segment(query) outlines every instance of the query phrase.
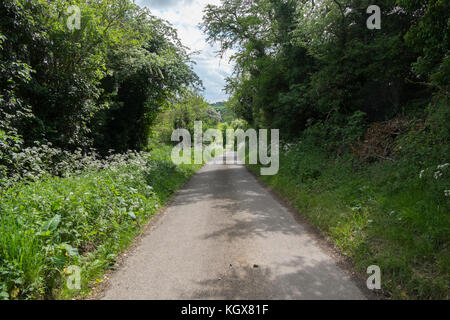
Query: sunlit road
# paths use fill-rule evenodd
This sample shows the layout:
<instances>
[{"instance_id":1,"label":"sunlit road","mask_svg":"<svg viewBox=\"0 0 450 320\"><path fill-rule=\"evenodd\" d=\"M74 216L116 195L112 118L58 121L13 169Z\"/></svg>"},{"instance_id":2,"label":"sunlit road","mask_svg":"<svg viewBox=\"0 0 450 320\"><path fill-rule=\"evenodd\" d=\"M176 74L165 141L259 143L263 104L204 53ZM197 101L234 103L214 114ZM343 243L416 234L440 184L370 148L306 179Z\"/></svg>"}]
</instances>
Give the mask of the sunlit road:
<instances>
[{"instance_id":1,"label":"sunlit road","mask_svg":"<svg viewBox=\"0 0 450 320\"><path fill-rule=\"evenodd\" d=\"M202 168L178 194L172 203L150 228L134 250L129 253L122 267L111 276L109 285L104 293L103 299L365 299L365 295L317 242L304 226L295 219L293 214L268 192L243 165L228 165L210 164Z\"/></svg>"}]
</instances>

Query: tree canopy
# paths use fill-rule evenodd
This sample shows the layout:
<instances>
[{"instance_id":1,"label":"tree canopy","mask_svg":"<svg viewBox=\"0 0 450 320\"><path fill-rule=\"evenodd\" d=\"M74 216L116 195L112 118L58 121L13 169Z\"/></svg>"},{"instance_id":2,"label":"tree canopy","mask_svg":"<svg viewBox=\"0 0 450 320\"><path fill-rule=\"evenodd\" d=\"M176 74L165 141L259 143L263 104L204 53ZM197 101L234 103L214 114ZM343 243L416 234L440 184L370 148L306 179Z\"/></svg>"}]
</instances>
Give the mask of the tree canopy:
<instances>
[{"instance_id":1,"label":"tree canopy","mask_svg":"<svg viewBox=\"0 0 450 320\"><path fill-rule=\"evenodd\" d=\"M148 10L139 7L129 0L59 0L53 1L37 0L5 0L0 3L0 99L2 111L0 117L0 138L4 152L12 146L20 144L33 145L35 141L49 142L58 147L71 150L78 148L87 149L95 146L101 151L112 149L119 151L140 150L145 147L151 124L170 99L186 88L200 87L200 81L192 70L192 63L185 47L179 41L175 29L166 22L153 16ZM71 14L68 9L74 5L81 11L79 28L70 29L67 24Z\"/></svg>"},{"instance_id":2,"label":"tree canopy","mask_svg":"<svg viewBox=\"0 0 450 320\"><path fill-rule=\"evenodd\" d=\"M362 0L326 0L322 1L290 0L224 0L221 5L210 5L206 8L202 26L209 40L220 44L221 52L233 48L237 52L232 58L236 64L234 76L228 80L227 90L232 94L233 107L238 115L256 126L284 128L282 134L287 139L297 137L309 124L329 120L344 126L355 113L362 112L370 122L388 119L400 112L415 112L421 101L423 110L433 94L448 95L449 89L449 37L448 2L436 0L423 1L395 0L372 1ZM381 29L367 29L366 22L370 15L367 11L368 5L378 5L381 9Z\"/></svg>"}]
</instances>

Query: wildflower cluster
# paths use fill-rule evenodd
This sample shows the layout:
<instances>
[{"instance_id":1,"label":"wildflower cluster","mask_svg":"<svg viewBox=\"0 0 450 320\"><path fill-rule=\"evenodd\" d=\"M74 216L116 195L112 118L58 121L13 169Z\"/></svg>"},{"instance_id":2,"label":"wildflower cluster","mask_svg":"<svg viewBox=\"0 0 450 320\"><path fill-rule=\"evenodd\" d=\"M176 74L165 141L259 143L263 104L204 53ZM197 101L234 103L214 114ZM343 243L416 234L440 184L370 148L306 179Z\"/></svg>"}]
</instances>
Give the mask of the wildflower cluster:
<instances>
[{"instance_id":1,"label":"wildflower cluster","mask_svg":"<svg viewBox=\"0 0 450 320\"><path fill-rule=\"evenodd\" d=\"M421 170L419 174L419 179L423 180L434 181L434 185L439 185L440 193L444 189L444 197L450 197L450 191L448 188L450 187L449 183L450 173L450 163L445 163L434 167L432 167Z\"/></svg>"},{"instance_id":2,"label":"wildflower cluster","mask_svg":"<svg viewBox=\"0 0 450 320\"><path fill-rule=\"evenodd\" d=\"M45 176L50 176L67 177L79 175L86 171L98 171L106 169L116 170L119 165L126 163L137 165L143 165L144 159L149 156L143 152L139 152L129 151L123 154L112 154L113 150L110 151L110 155L106 157L101 157L94 148L84 153L80 148L72 152L53 147L51 143L41 144L36 141L35 146L21 149L20 151L11 153L11 165L7 166L0 166L0 190L5 189L20 181L37 181Z\"/></svg>"},{"instance_id":3,"label":"wildflower cluster","mask_svg":"<svg viewBox=\"0 0 450 320\"><path fill-rule=\"evenodd\" d=\"M62 151L46 146L40 146L16 156L27 163L21 163L26 170L20 172L27 183L16 183L2 190L0 194L0 299L54 298L64 293L52 291L56 288L64 291L64 270L71 266L80 267L83 275L81 287L86 288L93 279L88 278L113 265L116 256L139 231L146 222L195 171L195 166L175 166L170 160L170 146L162 147L149 153L128 152L124 154L111 155L102 159L95 152L87 155L77 152L72 156L68 156ZM59 159L53 168L46 163L51 156ZM51 172L58 172L61 177L49 176ZM45 175L40 179L36 179L40 175Z\"/></svg>"}]
</instances>

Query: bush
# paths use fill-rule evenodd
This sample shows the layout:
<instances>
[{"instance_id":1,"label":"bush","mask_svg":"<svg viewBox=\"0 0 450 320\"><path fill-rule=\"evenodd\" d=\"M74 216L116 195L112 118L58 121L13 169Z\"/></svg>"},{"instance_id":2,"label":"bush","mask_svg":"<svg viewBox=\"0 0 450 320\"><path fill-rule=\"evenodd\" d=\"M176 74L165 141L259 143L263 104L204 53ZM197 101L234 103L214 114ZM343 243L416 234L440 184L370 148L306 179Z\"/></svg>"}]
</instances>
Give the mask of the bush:
<instances>
[{"instance_id":1,"label":"bush","mask_svg":"<svg viewBox=\"0 0 450 320\"><path fill-rule=\"evenodd\" d=\"M100 161L89 157L85 159L86 165L78 175L70 174L65 178L45 176L34 182L21 182L3 192L0 196L0 297L8 299L36 299L65 297L87 293L91 281L101 276L102 270L113 267L116 255L124 249L147 221L193 173L196 167L185 165L178 167L170 162L170 148L160 146L153 154L139 153L131 153L113 156L106 161ZM72 292L64 287L66 268L71 265L80 266L82 271L82 292Z\"/></svg>"},{"instance_id":2,"label":"bush","mask_svg":"<svg viewBox=\"0 0 450 320\"><path fill-rule=\"evenodd\" d=\"M352 132L351 127L338 128L326 122L314 125L304 132L303 139L295 143L284 144L280 156L280 170L277 176L262 176L263 180L289 200L310 221L335 242L342 252L351 258L360 272L364 274L369 265L381 266L383 280L382 287L384 295L398 299L448 299L450 266L448 243L450 223L450 171L448 141L448 107L441 101L431 107L426 121L412 120L407 122L396 120L375 124L368 129L365 142L353 143L353 154L349 150L338 153L332 133L339 133L343 147L348 132ZM393 161L382 160L387 156L391 156Z\"/></svg>"},{"instance_id":3,"label":"bush","mask_svg":"<svg viewBox=\"0 0 450 320\"><path fill-rule=\"evenodd\" d=\"M52 176L65 177L77 175L86 170L101 170L126 160L130 157L140 155L137 153L113 154L106 157L100 157L98 153L93 148L88 152L83 152L80 148L72 152L53 147L51 143L41 144L36 141L34 147L10 149L7 154L10 160L6 165L2 167L2 175L0 179L0 191L9 187L20 181L22 182L37 181L46 176Z\"/></svg>"}]
</instances>

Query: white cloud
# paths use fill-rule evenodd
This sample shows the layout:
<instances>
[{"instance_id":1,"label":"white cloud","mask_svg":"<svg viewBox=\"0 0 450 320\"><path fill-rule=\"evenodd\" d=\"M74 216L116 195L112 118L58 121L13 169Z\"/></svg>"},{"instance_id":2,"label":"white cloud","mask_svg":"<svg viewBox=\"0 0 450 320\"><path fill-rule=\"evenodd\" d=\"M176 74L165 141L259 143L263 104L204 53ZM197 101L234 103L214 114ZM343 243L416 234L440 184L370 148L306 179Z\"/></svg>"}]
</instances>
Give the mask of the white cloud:
<instances>
[{"instance_id":1,"label":"white cloud","mask_svg":"<svg viewBox=\"0 0 450 320\"><path fill-rule=\"evenodd\" d=\"M205 88L204 94L206 99L211 102L227 99L227 95L222 90L225 85L225 78L231 75L233 67L229 62L230 52L223 59L217 58L218 45L210 46L206 41L206 37L199 28L199 24L202 22L203 10L207 4L220 4L220 0L138 0L137 4L149 7L154 15L170 22L178 31L179 37L184 45L188 47L192 51L200 51L198 55L193 56L193 59L196 63L194 70L202 80Z\"/></svg>"}]
</instances>

